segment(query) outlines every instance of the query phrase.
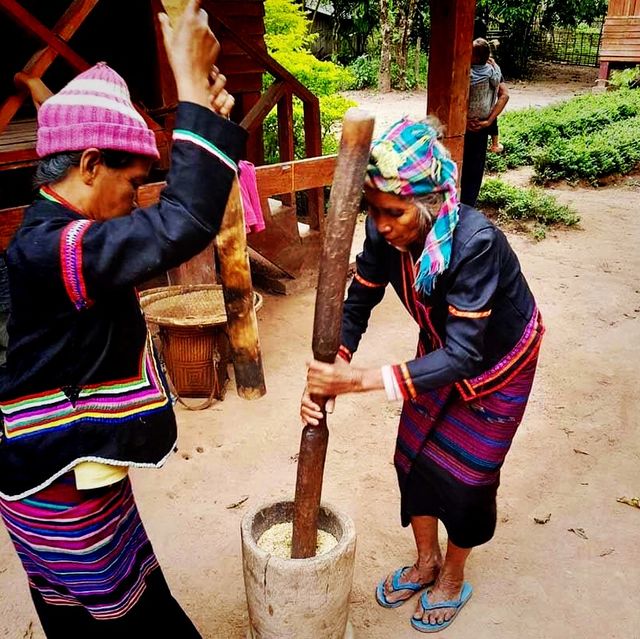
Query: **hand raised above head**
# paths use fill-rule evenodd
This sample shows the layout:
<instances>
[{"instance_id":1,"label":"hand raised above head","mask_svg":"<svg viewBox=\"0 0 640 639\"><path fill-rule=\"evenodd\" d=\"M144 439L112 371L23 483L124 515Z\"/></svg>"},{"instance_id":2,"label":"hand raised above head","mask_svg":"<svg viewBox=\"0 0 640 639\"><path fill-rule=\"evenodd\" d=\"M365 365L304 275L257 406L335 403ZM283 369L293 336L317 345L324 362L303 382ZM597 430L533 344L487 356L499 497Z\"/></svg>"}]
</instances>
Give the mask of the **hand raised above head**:
<instances>
[{"instance_id":1,"label":"hand raised above head","mask_svg":"<svg viewBox=\"0 0 640 639\"><path fill-rule=\"evenodd\" d=\"M234 97L226 91L225 87L226 83L226 76L220 73L217 67L213 66L209 77L211 85L209 91L209 100L210 106L214 112L218 113L224 117L229 117L235 103Z\"/></svg>"},{"instance_id":2,"label":"hand raised above head","mask_svg":"<svg viewBox=\"0 0 640 639\"><path fill-rule=\"evenodd\" d=\"M175 26L172 26L168 16L163 13L158 14L162 29L164 43L171 68L175 77L179 100L194 102L211 108L209 82L210 74L220 52L220 44L209 27L207 14L200 6L200 0L190 0Z\"/></svg>"}]
</instances>

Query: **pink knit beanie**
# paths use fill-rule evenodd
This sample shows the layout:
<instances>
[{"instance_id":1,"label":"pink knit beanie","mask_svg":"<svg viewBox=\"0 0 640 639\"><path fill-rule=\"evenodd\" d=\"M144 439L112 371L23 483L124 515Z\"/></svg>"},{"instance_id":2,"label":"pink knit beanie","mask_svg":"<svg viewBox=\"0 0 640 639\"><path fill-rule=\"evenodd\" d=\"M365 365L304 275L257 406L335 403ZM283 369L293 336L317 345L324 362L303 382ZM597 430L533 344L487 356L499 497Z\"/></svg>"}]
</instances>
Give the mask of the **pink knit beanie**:
<instances>
[{"instance_id":1,"label":"pink knit beanie","mask_svg":"<svg viewBox=\"0 0 640 639\"><path fill-rule=\"evenodd\" d=\"M62 90L45 101L38 111L37 154L42 157L61 152L83 150L89 148L117 150L155 158L160 158L154 134L132 104L128 88L122 77L104 63L100 62L70 81Z\"/></svg>"}]
</instances>

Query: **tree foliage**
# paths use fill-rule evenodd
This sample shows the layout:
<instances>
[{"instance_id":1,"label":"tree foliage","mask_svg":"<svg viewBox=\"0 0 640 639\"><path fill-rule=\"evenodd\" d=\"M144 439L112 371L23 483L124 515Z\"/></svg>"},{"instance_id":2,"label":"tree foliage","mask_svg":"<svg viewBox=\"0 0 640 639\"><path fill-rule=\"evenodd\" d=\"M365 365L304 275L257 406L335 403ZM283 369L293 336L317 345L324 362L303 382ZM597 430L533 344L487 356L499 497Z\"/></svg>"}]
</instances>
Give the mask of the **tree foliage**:
<instances>
[{"instance_id":1,"label":"tree foliage","mask_svg":"<svg viewBox=\"0 0 640 639\"><path fill-rule=\"evenodd\" d=\"M530 60L532 41L535 29L550 29L557 26L574 27L581 23L590 23L603 18L607 10L607 0L477 0L477 13L488 23L500 25L506 33L501 41L498 56L503 71L516 78L526 74Z\"/></svg>"},{"instance_id":2,"label":"tree foliage","mask_svg":"<svg viewBox=\"0 0 640 639\"><path fill-rule=\"evenodd\" d=\"M338 95L337 91L352 83L353 79L348 70L332 62L318 60L311 54L310 47L316 36L309 33L311 22L301 6L294 0L265 0L265 40L270 54L312 92L320 98L321 130L324 153L333 153L338 148L334 130L348 108L356 104ZM268 163L278 161L278 129L277 114L275 109L267 117L264 124L265 156ZM294 99L293 110L295 155L300 158L305 156L304 142L303 107L299 100ZM265 78L265 84L269 84L273 78Z\"/></svg>"}]
</instances>

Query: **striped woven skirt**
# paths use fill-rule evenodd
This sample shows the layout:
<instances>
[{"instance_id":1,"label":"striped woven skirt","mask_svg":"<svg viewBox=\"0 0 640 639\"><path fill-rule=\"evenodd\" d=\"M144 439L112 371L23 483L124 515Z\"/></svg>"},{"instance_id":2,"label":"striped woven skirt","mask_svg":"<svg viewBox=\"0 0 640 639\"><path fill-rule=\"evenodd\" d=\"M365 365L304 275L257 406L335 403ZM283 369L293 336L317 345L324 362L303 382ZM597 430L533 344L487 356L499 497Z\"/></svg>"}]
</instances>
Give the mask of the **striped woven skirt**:
<instances>
[{"instance_id":1,"label":"striped woven skirt","mask_svg":"<svg viewBox=\"0 0 640 639\"><path fill-rule=\"evenodd\" d=\"M453 542L462 547L471 547L488 541L494 533L496 515L495 500L502 465L523 417L533 382L537 363L537 356L526 363L516 376L498 390L469 402L462 399L454 384L421 395L405 403L400 420L395 460L402 496L401 516L403 525L409 525L411 516L430 515L442 520Z\"/></svg>"},{"instance_id":2,"label":"striped woven skirt","mask_svg":"<svg viewBox=\"0 0 640 639\"><path fill-rule=\"evenodd\" d=\"M183 626L187 629L179 636L200 637L177 603L171 596L140 518L128 478L105 488L83 491L76 490L74 475L71 471L46 488L27 498L12 502L0 500L0 513L27 574L32 596L45 631L48 637L81 637L83 632L92 632L94 636L102 636L101 631L123 631L128 637L132 627L150 630L156 623L153 618L165 620L164 629Z\"/></svg>"},{"instance_id":3,"label":"striped woven skirt","mask_svg":"<svg viewBox=\"0 0 640 639\"><path fill-rule=\"evenodd\" d=\"M44 601L50 604L83 606L96 620L121 617L137 602L145 588L145 579L158 564L140 518L128 478L106 488L82 492L77 490L73 473L68 473L52 485L30 497L14 502L0 501L0 512L16 549L28 576L30 586L39 591Z\"/></svg>"}]
</instances>

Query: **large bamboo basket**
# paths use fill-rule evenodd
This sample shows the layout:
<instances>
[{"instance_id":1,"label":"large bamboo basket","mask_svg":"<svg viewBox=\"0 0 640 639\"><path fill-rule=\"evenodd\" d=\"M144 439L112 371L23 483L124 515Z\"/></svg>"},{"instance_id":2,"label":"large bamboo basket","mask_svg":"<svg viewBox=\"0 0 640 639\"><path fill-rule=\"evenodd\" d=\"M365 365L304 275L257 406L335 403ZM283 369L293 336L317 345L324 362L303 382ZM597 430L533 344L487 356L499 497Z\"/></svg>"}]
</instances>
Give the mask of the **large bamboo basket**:
<instances>
[{"instance_id":1,"label":"large bamboo basket","mask_svg":"<svg viewBox=\"0 0 640 639\"><path fill-rule=\"evenodd\" d=\"M140 294L140 303L152 332L157 331L167 372L178 395L182 397L212 397L223 400L225 385L228 378L227 370L230 359L230 350L226 330L226 316L222 285L183 285L161 287L147 290ZM263 298L254 291L254 303L257 312L262 306Z\"/></svg>"}]
</instances>

